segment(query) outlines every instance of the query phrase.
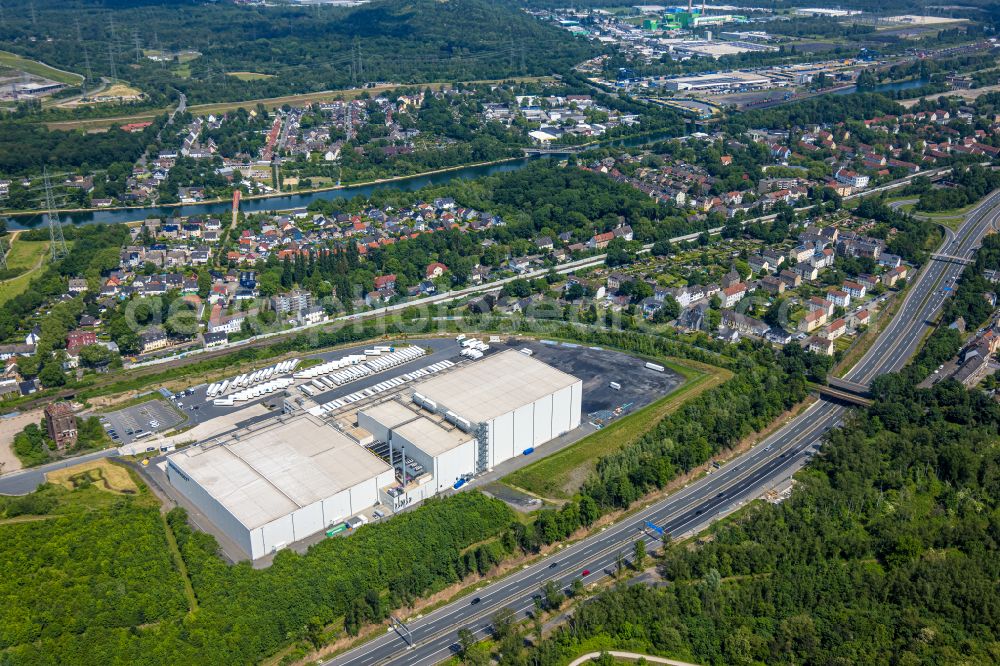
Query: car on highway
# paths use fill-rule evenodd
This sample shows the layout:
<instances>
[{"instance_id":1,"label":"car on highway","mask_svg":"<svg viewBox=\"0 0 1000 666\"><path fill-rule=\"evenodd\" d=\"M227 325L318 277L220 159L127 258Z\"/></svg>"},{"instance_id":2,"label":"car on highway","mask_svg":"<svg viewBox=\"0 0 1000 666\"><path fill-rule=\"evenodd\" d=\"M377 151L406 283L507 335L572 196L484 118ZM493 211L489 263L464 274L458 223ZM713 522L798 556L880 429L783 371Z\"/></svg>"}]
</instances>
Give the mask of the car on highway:
<instances>
[{"instance_id":1,"label":"car on highway","mask_svg":"<svg viewBox=\"0 0 1000 666\"><path fill-rule=\"evenodd\" d=\"M549 566L548 568L551 569L555 568L558 566L558 562L552 562Z\"/></svg>"},{"instance_id":2,"label":"car on highway","mask_svg":"<svg viewBox=\"0 0 1000 666\"><path fill-rule=\"evenodd\" d=\"M585 577L589 575L591 573L589 569L584 569L582 572L582 576Z\"/></svg>"},{"instance_id":3,"label":"car on highway","mask_svg":"<svg viewBox=\"0 0 1000 666\"><path fill-rule=\"evenodd\" d=\"M480 603L481 602L481 598L480 597L476 597L471 600L471 605L476 605Z\"/></svg>"}]
</instances>

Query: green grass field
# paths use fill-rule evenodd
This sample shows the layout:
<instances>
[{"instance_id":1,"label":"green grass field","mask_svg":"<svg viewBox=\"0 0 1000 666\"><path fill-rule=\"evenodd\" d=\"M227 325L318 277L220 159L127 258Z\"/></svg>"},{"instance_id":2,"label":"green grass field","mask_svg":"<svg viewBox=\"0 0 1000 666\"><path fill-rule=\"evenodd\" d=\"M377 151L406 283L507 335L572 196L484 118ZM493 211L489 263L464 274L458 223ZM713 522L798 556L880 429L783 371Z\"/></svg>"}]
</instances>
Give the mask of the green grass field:
<instances>
[{"instance_id":1,"label":"green grass field","mask_svg":"<svg viewBox=\"0 0 1000 666\"><path fill-rule=\"evenodd\" d=\"M30 60L6 51L0 51L0 65L25 72L34 75L69 85L79 85L85 79L81 75L56 69L37 61Z\"/></svg>"},{"instance_id":2,"label":"green grass field","mask_svg":"<svg viewBox=\"0 0 1000 666\"><path fill-rule=\"evenodd\" d=\"M35 272L43 265L49 245L48 241L23 241L15 239L7 257L8 269L25 268L25 273L6 281L0 282L0 305L20 294L26 289Z\"/></svg>"},{"instance_id":3,"label":"green grass field","mask_svg":"<svg viewBox=\"0 0 1000 666\"><path fill-rule=\"evenodd\" d=\"M274 78L274 75L247 71L235 71L231 72L227 72L227 75L243 81L250 81Z\"/></svg>"},{"instance_id":4,"label":"green grass field","mask_svg":"<svg viewBox=\"0 0 1000 666\"><path fill-rule=\"evenodd\" d=\"M685 377L684 383L667 396L563 449L511 474L504 478L504 482L542 497L554 499L569 499L576 493L595 468L600 457L620 449L649 431L662 419L677 409L686 401L724 382L733 375L729 370L685 360L663 362L666 366Z\"/></svg>"}]
</instances>

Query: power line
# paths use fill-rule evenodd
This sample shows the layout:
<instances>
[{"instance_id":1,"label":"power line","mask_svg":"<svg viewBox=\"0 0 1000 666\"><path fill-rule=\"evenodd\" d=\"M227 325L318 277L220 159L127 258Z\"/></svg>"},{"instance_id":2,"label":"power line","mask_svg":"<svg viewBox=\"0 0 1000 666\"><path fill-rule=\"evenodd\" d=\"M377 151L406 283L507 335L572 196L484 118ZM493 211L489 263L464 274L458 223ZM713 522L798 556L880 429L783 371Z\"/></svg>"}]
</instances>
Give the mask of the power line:
<instances>
[{"instance_id":1,"label":"power line","mask_svg":"<svg viewBox=\"0 0 1000 666\"><path fill-rule=\"evenodd\" d=\"M50 234L50 242L51 256L53 262L66 255L68 252L62 228L61 221L56 211L50 178L46 167L43 171L47 212L47 218Z\"/></svg>"}]
</instances>

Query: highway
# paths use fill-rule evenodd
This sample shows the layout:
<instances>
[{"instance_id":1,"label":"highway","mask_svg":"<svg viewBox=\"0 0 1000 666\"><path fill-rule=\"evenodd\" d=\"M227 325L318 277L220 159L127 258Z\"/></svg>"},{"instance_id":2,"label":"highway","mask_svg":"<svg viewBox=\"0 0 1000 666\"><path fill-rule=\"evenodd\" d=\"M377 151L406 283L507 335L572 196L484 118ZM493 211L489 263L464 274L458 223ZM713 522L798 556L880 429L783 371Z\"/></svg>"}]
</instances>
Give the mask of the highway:
<instances>
[{"instance_id":1,"label":"highway","mask_svg":"<svg viewBox=\"0 0 1000 666\"><path fill-rule=\"evenodd\" d=\"M615 567L620 555L630 560L634 541L644 539L648 550L656 547L659 538L643 527L648 520L675 537L696 533L716 518L730 513L799 470L820 445L825 432L839 423L847 408L821 399L748 452L670 496L586 538L565 547L496 582L407 623L406 630L395 629L325 662L324 666L391 664L396 665L432 664L452 656L456 647L458 629L467 627L480 639L490 632L490 616L505 606L515 611L520 619L534 609L533 597L549 579L565 590L579 576L587 586L608 577ZM895 318L845 378L868 385L875 376L900 369L913 354L948 292L942 290L959 275L964 266L950 262L930 260L916 277ZM954 235L947 235L939 253L970 258L987 231L995 226L1000 212L1000 192L996 192L968 214L964 223Z\"/></svg>"}]
</instances>

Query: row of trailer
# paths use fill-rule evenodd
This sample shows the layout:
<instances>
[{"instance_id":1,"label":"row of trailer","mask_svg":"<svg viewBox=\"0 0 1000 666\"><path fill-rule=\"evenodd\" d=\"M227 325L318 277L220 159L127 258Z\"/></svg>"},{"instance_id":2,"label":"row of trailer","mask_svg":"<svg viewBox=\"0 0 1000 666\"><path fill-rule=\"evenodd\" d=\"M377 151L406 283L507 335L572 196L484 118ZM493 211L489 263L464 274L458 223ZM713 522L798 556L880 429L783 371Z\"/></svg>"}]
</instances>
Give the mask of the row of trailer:
<instances>
[{"instance_id":1,"label":"row of trailer","mask_svg":"<svg viewBox=\"0 0 1000 666\"><path fill-rule=\"evenodd\" d=\"M230 394L226 396L214 399L213 404L217 406L232 406L237 402L241 402L254 399L274 392L284 390L294 382L291 378L284 377L273 379L262 384L255 385Z\"/></svg>"},{"instance_id":2,"label":"row of trailer","mask_svg":"<svg viewBox=\"0 0 1000 666\"><path fill-rule=\"evenodd\" d=\"M295 378L313 380L302 385L306 387L310 385L321 391L346 384L366 376L404 364L424 356L425 350L415 345L398 349L390 347L376 347L364 350L364 354L353 354L312 367L295 374Z\"/></svg>"},{"instance_id":3,"label":"row of trailer","mask_svg":"<svg viewBox=\"0 0 1000 666\"><path fill-rule=\"evenodd\" d=\"M466 338L464 334L455 339L462 348L461 355L474 360L481 358L490 348L488 344L475 338Z\"/></svg>"},{"instance_id":4,"label":"row of trailer","mask_svg":"<svg viewBox=\"0 0 1000 666\"><path fill-rule=\"evenodd\" d=\"M291 372L299 365L301 359L290 359L279 363L273 366L248 373L242 374L222 382L214 383L208 387L206 394L208 398L221 398L229 391L236 393L240 389L252 388L259 384L266 383L270 384L281 375ZM285 386L292 384L290 379Z\"/></svg>"},{"instance_id":5,"label":"row of trailer","mask_svg":"<svg viewBox=\"0 0 1000 666\"><path fill-rule=\"evenodd\" d=\"M452 361L445 360L411 372L403 374L372 386L323 404L316 409L316 414L323 414L396 388L408 382L442 371L455 365Z\"/></svg>"}]
</instances>

